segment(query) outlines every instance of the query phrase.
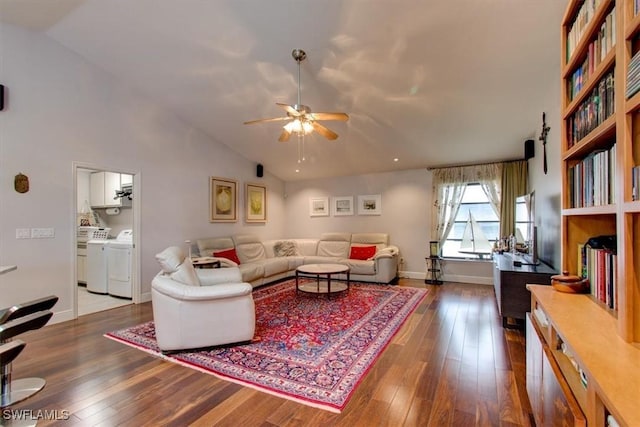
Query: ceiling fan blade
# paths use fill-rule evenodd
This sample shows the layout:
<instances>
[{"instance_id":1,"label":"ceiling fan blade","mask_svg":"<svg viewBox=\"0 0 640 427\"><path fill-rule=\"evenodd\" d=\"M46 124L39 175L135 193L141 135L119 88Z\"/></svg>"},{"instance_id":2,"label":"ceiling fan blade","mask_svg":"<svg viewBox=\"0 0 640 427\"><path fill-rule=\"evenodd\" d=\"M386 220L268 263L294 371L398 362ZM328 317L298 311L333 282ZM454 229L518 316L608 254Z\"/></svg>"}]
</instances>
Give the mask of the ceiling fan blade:
<instances>
[{"instance_id":1,"label":"ceiling fan blade","mask_svg":"<svg viewBox=\"0 0 640 427\"><path fill-rule=\"evenodd\" d=\"M274 122L279 121L290 120L290 117L277 117L279 118L275 118L261 119L244 122L244 124L252 124L270 122Z\"/></svg>"},{"instance_id":2,"label":"ceiling fan blade","mask_svg":"<svg viewBox=\"0 0 640 427\"><path fill-rule=\"evenodd\" d=\"M293 106L286 104L281 103L275 103L282 108L293 117L297 117L303 114L295 109Z\"/></svg>"},{"instance_id":3,"label":"ceiling fan blade","mask_svg":"<svg viewBox=\"0 0 640 427\"><path fill-rule=\"evenodd\" d=\"M348 114L340 112L317 112L311 113L306 115L315 120L329 120L348 121L349 117Z\"/></svg>"},{"instance_id":4,"label":"ceiling fan blade","mask_svg":"<svg viewBox=\"0 0 640 427\"><path fill-rule=\"evenodd\" d=\"M338 134L337 134L326 127L315 121L311 122L312 125L314 130L326 138L330 140L334 140L338 138Z\"/></svg>"},{"instance_id":5,"label":"ceiling fan blade","mask_svg":"<svg viewBox=\"0 0 640 427\"><path fill-rule=\"evenodd\" d=\"M291 133L285 129L283 128L282 132L279 138L278 137L278 141L282 142L286 142L289 140Z\"/></svg>"}]
</instances>

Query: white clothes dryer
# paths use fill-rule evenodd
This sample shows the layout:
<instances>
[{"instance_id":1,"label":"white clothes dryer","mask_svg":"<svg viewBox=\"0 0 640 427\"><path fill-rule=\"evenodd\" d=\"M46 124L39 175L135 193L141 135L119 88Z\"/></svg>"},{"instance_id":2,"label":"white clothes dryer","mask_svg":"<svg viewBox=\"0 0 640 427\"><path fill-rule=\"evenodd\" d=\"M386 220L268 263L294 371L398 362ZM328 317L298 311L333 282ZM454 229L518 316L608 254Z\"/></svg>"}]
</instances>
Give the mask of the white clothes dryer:
<instances>
[{"instance_id":1,"label":"white clothes dryer","mask_svg":"<svg viewBox=\"0 0 640 427\"><path fill-rule=\"evenodd\" d=\"M89 292L100 294L108 294L107 265L107 253L105 249L108 244L108 240L104 239L93 239L86 242L87 247L86 270L86 287Z\"/></svg>"},{"instance_id":2,"label":"white clothes dryer","mask_svg":"<svg viewBox=\"0 0 640 427\"><path fill-rule=\"evenodd\" d=\"M118 235L116 239L109 242L107 246L107 251L108 293L113 296L132 299L132 267L133 245L133 237L132 230L123 230Z\"/></svg>"}]
</instances>

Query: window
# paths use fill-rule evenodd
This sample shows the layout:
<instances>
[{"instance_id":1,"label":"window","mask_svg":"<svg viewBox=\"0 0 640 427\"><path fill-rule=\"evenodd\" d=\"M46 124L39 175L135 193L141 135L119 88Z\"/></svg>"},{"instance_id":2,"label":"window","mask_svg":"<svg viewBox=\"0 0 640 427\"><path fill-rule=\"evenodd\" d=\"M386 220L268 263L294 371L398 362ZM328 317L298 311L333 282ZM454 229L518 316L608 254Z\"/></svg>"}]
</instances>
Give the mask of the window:
<instances>
[{"instance_id":1,"label":"window","mask_svg":"<svg viewBox=\"0 0 640 427\"><path fill-rule=\"evenodd\" d=\"M482 233L492 246L500 234L500 221L490 202L488 197L479 183L470 183L466 185L459 209L452 228L448 235L442 248L442 257L467 258L477 258L480 256L467 253L461 253L460 248L467 225L471 214L478 225Z\"/></svg>"}]
</instances>

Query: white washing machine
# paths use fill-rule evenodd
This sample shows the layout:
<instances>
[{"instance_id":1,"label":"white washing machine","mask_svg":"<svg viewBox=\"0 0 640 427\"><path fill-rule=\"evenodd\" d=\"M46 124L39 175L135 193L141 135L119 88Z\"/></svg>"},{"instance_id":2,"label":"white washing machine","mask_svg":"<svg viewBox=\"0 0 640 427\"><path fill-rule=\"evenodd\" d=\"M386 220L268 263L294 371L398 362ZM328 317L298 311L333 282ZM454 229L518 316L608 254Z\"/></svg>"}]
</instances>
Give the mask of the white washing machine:
<instances>
[{"instance_id":1,"label":"white washing machine","mask_svg":"<svg viewBox=\"0 0 640 427\"><path fill-rule=\"evenodd\" d=\"M113 296L132 299L132 267L133 245L133 234L131 229L121 231L115 240L111 240L106 247L107 257L107 261L108 293Z\"/></svg>"},{"instance_id":2,"label":"white washing machine","mask_svg":"<svg viewBox=\"0 0 640 427\"><path fill-rule=\"evenodd\" d=\"M86 287L89 292L100 294L108 294L107 257L107 253L106 248L109 241L105 239L92 239L87 241L86 246Z\"/></svg>"}]
</instances>

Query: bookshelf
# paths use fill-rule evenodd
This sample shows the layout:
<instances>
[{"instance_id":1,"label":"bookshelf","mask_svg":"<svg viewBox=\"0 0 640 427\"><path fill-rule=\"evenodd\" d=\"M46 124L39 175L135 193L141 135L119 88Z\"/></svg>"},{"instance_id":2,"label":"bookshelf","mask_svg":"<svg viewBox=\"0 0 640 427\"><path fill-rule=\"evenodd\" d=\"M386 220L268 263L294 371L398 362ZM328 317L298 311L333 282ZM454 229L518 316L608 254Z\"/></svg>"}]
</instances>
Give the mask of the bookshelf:
<instances>
[{"instance_id":1,"label":"bookshelf","mask_svg":"<svg viewBox=\"0 0 640 427\"><path fill-rule=\"evenodd\" d=\"M605 235L617 235L611 294L615 296L615 304L600 299L601 294L583 295L562 294L547 287L530 286L532 301L528 335L538 340L538 356L527 354L527 360L546 360L553 368L547 376L558 382L569 408L579 408L573 419L572 425L606 426L611 416L621 425L640 425L640 418L635 401L640 392L640 210L640 202L634 189L634 167L640 166L640 12L639 0L569 0L561 28L561 174L562 178L561 213L561 270L582 276L581 262L585 259L581 249L590 238ZM533 410L537 418L544 419L544 407ZM543 388L533 387L530 393L544 393ZM539 396L532 396L531 401L545 401ZM539 367L526 367L533 375ZM542 371L541 384L546 381Z\"/></svg>"}]
</instances>

